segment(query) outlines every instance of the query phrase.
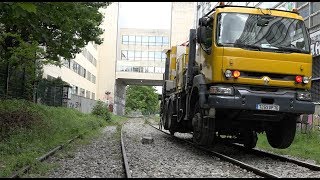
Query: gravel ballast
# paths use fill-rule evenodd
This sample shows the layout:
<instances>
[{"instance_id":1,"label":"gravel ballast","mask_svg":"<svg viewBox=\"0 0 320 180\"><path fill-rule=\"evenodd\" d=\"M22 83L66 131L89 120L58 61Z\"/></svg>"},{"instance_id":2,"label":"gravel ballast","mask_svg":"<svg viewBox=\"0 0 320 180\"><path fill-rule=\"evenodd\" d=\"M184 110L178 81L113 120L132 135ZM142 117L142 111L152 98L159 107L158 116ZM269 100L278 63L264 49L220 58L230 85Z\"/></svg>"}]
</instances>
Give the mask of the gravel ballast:
<instances>
[{"instance_id":1,"label":"gravel ballast","mask_svg":"<svg viewBox=\"0 0 320 180\"><path fill-rule=\"evenodd\" d=\"M120 143L120 138L117 138L114 136L116 132L116 126L107 126L102 130L102 134L98 138L93 140L90 144L81 146L82 147L77 148L73 156L69 157L60 158L56 156L51 157L46 161L53 163L57 163L60 167L56 169L49 172L45 177L54 178L103 178L124 178L125 176L123 167L122 162L122 157Z\"/></svg>"},{"instance_id":2,"label":"gravel ballast","mask_svg":"<svg viewBox=\"0 0 320 180\"><path fill-rule=\"evenodd\" d=\"M123 129L124 141L132 177L146 178L147 177L153 178L164 177L164 178L171 177L189 177L193 178L200 177L232 177L251 178L260 177L260 176L224 161L219 160L218 158L203 152L190 146L189 144L180 142L169 136L156 130L148 125L144 124L144 120L136 118L137 119L132 119L124 125ZM151 136L155 142L148 144L142 144L141 141L144 136Z\"/></svg>"}]
</instances>

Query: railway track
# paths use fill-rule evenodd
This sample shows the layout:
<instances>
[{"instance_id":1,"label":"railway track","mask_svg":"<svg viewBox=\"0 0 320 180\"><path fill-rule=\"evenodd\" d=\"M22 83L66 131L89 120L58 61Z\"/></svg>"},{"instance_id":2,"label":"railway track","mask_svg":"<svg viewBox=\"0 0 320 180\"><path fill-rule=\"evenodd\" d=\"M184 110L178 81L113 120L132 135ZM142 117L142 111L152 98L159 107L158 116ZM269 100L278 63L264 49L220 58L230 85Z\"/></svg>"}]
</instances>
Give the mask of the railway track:
<instances>
[{"instance_id":1,"label":"railway track","mask_svg":"<svg viewBox=\"0 0 320 180\"><path fill-rule=\"evenodd\" d=\"M219 153L218 151L214 150L211 148L206 148L199 146L195 145L191 140L186 139L182 139L178 137L174 136L176 138L180 140L188 143L199 149L204 150L202 151L208 152L219 158L229 162L254 173L260 176L265 177L277 178L281 178L281 176L278 176L274 174L258 168L253 165L249 165L249 164L239 160L239 159L231 157L225 153ZM294 164L298 166L310 169L312 171L320 171L320 166L301 161L275 154L260 150L255 149L249 150L245 149L242 145L232 144L227 144L227 146L231 146L238 150L251 155L252 154L261 158L267 157L274 160L279 160L283 162L286 162ZM150 126L168 135L173 136L169 134L171 133L161 130L157 127L149 123L148 123Z\"/></svg>"},{"instance_id":2,"label":"railway track","mask_svg":"<svg viewBox=\"0 0 320 180\"><path fill-rule=\"evenodd\" d=\"M121 148L123 160L123 164L125 172L126 179L127 178L131 178L131 173L129 167L128 160L125 149L123 137L123 126L122 124L121 131Z\"/></svg>"}]
</instances>

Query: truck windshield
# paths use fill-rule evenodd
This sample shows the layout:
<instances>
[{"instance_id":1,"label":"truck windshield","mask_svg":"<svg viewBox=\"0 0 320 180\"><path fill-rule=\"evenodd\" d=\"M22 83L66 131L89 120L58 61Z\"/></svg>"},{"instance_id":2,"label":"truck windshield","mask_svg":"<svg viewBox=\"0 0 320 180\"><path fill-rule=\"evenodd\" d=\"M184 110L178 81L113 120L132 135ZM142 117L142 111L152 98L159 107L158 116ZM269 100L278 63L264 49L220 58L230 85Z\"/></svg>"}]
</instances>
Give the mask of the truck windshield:
<instances>
[{"instance_id":1,"label":"truck windshield","mask_svg":"<svg viewBox=\"0 0 320 180\"><path fill-rule=\"evenodd\" d=\"M307 32L303 21L297 19L274 16L238 13L221 13L218 18L218 22L217 39L219 45L253 49L261 51L276 51L287 52L310 53L309 40Z\"/></svg>"}]
</instances>

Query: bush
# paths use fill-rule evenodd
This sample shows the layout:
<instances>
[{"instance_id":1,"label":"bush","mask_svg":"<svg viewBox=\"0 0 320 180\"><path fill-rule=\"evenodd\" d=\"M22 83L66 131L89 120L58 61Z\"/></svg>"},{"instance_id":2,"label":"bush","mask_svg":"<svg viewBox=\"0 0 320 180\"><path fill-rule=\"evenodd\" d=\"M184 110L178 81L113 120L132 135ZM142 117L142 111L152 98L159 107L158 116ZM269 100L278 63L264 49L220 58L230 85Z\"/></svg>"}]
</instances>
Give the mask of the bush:
<instances>
[{"instance_id":1,"label":"bush","mask_svg":"<svg viewBox=\"0 0 320 180\"><path fill-rule=\"evenodd\" d=\"M106 104L100 100L99 100L95 106L94 106L92 110L92 114L100 117L106 120L106 121L110 121L111 119L111 113L110 113L108 108Z\"/></svg>"}]
</instances>

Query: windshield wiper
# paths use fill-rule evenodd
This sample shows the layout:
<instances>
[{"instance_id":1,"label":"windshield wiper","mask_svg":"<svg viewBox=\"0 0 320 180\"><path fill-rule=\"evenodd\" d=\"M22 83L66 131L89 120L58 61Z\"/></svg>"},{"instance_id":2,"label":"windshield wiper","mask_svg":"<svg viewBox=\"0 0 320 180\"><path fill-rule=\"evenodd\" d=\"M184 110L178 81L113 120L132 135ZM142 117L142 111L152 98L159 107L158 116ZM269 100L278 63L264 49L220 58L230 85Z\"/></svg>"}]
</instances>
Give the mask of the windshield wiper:
<instances>
[{"instance_id":1,"label":"windshield wiper","mask_svg":"<svg viewBox=\"0 0 320 180\"><path fill-rule=\"evenodd\" d=\"M257 45L248 44L236 43L235 42L234 47L246 48L253 49L260 51L261 51L261 47Z\"/></svg>"},{"instance_id":2,"label":"windshield wiper","mask_svg":"<svg viewBox=\"0 0 320 180\"><path fill-rule=\"evenodd\" d=\"M305 53L307 52L304 51L299 49L287 47L279 46L275 47L279 49L275 49L278 50L290 52Z\"/></svg>"}]
</instances>

